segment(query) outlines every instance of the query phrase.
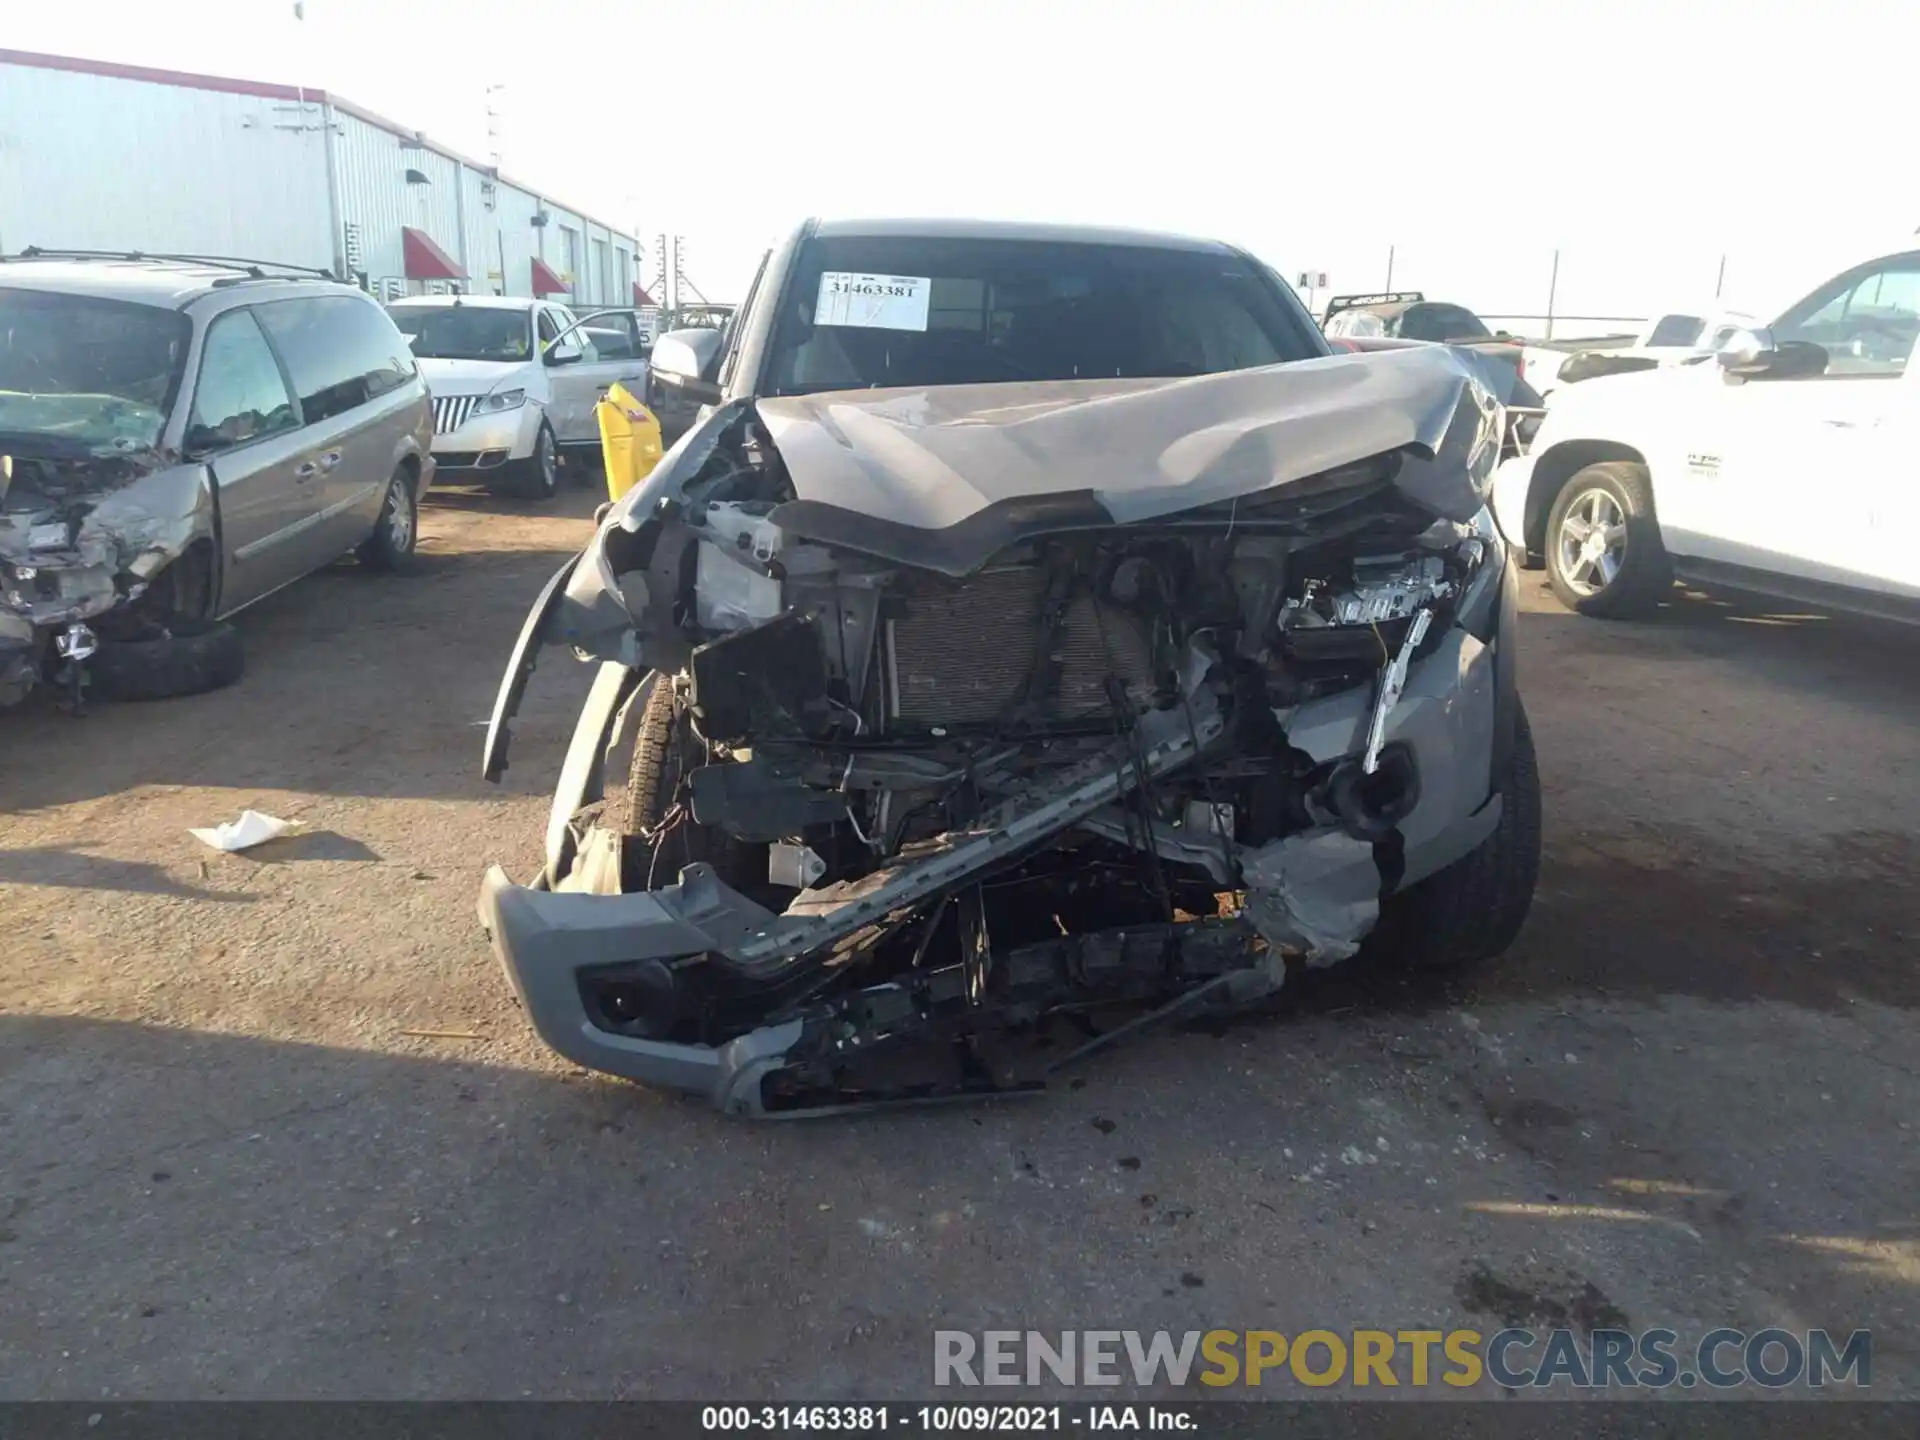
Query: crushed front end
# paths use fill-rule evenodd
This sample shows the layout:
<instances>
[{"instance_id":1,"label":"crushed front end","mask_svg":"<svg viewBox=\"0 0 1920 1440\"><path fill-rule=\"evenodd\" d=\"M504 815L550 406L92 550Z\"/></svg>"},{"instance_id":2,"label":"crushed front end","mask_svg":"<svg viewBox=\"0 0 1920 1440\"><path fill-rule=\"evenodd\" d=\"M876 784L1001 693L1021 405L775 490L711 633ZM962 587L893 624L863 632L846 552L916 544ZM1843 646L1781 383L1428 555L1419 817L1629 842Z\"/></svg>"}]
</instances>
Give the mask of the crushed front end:
<instances>
[{"instance_id":1,"label":"crushed front end","mask_svg":"<svg viewBox=\"0 0 1920 1440\"><path fill-rule=\"evenodd\" d=\"M491 870L479 906L497 953L539 1033L561 1054L597 1070L701 1093L733 1114L792 1113L1035 1089L1051 1071L1155 1020L1246 1006L1279 990L1289 964L1331 964L1357 952L1394 896L1473 854L1500 824L1502 771L1513 744L1512 579L1480 498L1503 434L1500 408L1470 372L1437 350L1422 356L1366 356L1174 382L1095 382L733 403L689 435L550 584L524 629L488 735L489 777L504 769L507 726L541 643L557 641L602 664L555 794L544 874L524 887Z\"/></svg>"},{"instance_id":2,"label":"crushed front end","mask_svg":"<svg viewBox=\"0 0 1920 1440\"><path fill-rule=\"evenodd\" d=\"M101 454L35 437L22 437L13 453L0 453L0 706L19 702L49 667L78 687L80 665L94 648L96 623L143 595L159 574L197 539L212 535L212 499L202 467L177 463L160 451L136 448Z\"/></svg>"}]
</instances>

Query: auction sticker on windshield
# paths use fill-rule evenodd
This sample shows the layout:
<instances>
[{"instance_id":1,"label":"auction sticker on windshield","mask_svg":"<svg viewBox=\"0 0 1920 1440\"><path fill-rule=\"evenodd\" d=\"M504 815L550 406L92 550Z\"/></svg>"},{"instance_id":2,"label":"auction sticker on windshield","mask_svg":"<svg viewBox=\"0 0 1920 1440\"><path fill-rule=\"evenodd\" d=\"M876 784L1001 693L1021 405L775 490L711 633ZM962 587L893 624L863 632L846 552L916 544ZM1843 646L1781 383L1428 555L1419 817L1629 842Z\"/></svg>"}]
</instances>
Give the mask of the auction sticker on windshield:
<instances>
[{"instance_id":1,"label":"auction sticker on windshield","mask_svg":"<svg viewBox=\"0 0 1920 1440\"><path fill-rule=\"evenodd\" d=\"M923 332L928 329L931 285L930 277L894 276L825 271L821 277L814 324Z\"/></svg>"}]
</instances>

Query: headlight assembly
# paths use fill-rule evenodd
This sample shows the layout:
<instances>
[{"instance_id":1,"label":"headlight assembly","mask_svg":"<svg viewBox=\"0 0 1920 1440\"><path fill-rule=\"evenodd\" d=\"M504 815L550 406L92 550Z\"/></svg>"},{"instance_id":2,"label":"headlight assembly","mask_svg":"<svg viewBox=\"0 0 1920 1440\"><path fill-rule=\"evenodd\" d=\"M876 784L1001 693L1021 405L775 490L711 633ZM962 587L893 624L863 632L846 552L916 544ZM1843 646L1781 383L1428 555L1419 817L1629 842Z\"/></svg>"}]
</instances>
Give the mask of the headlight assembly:
<instances>
[{"instance_id":1,"label":"headlight assembly","mask_svg":"<svg viewBox=\"0 0 1920 1440\"><path fill-rule=\"evenodd\" d=\"M476 409L481 413L503 411L521 407L525 403L526 393L525 388L516 388L490 393L481 400Z\"/></svg>"}]
</instances>

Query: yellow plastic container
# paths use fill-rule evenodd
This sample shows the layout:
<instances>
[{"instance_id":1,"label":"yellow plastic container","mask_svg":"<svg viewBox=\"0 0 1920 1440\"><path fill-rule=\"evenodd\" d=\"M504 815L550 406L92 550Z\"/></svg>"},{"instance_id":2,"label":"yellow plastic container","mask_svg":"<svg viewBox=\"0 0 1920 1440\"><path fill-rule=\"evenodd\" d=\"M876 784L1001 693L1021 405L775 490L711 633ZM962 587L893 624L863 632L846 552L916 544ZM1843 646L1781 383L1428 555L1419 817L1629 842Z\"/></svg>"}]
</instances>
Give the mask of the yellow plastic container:
<instances>
[{"instance_id":1,"label":"yellow plastic container","mask_svg":"<svg viewBox=\"0 0 1920 1440\"><path fill-rule=\"evenodd\" d=\"M595 406L610 498L615 502L649 475L663 455L661 428L655 416L624 387L615 383Z\"/></svg>"}]
</instances>

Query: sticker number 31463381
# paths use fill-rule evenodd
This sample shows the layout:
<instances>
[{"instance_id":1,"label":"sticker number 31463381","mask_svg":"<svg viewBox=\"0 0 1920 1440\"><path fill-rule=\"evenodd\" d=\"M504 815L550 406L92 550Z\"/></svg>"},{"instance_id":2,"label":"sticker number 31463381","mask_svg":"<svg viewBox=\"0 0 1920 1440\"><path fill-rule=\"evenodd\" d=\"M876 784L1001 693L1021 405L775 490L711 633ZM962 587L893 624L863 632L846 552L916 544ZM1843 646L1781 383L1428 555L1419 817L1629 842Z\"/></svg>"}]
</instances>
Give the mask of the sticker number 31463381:
<instances>
[{"instance_id":1,"label":"sticker number 31463381","mask_svg":"<svg viewBox=\"0 0 1920 1440\"><path fill-rule=\"evenodd\" d=\"M876 275L845 272L826 272L821 277L814 324L913 331L928 330L931 281L929 277Z\"/></svg>"}]
</instances>

